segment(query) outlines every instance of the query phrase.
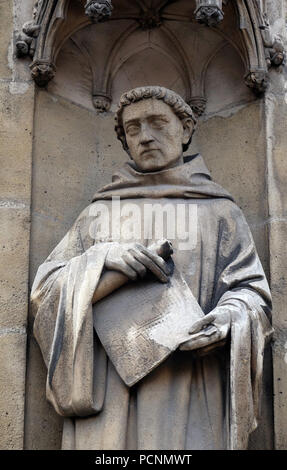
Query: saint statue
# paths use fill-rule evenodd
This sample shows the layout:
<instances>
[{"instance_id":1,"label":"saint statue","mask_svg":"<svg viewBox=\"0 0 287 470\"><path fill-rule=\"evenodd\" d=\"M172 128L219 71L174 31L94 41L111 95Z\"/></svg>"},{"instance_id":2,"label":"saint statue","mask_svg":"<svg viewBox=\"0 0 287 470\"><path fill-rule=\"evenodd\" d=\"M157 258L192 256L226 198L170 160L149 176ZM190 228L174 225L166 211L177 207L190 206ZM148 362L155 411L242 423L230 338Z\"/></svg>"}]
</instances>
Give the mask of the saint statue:
<instances>
[{"instance_id":1,"label":"saint statue","mask_svg":"<svg viewBox=\"0 0 287 470\"><path fill-rule=\"evenodd\" d=\"M247 449L249 434L256 428L259 413L264 347L273 330L270 324L271 300L269 288L248 226L243 215L230 194L212 180L200 154L184 157L196 125L196 119L189 105L173 91L157 86L148 86L131 90L122 95L116 115L116 133L130 159L113 177L112 182L96 192L93 201L79 216L70 230L38 270L32 289L32 306L35 313L34 332L47 368L47 399L64 419L62 448L104 450L138 449L142 450ZM147 210L156 206L166 212L162 218L162 235L158 237L154 228L160 212ZM189 244L184 242L182 233L193 234ZM188 327L186 321L193 318Z\"/></svg>"}]
</instances>

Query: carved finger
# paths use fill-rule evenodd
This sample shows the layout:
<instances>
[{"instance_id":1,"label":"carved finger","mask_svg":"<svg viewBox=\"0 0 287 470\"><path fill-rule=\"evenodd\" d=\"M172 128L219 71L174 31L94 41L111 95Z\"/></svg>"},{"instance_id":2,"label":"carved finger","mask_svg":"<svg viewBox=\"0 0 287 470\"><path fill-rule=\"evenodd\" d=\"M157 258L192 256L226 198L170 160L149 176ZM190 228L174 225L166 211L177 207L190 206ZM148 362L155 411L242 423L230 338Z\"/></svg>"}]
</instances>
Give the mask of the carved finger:
<instances>
[{"instance_id":1,"label":"carved finger","mask_svg":"<svg viewBox=\"0 0 287 470\"><path fill-rule=\"evenodd\" d=\"M189 334L194 334L198 332L204 327L207 325L208 325L213 322L216 318L215 314L211 313L209 314L208 314L200 320L196 321L193 325L191 329L189 330Z\"/></svg>"},{"instance_id":2,"label":"carved finger","mask_svg":"<svg viewBox=\"0 0 287 470\"><path fill-rule=\"evenodd\" d=\"M222 339L222 334L220 330L217 331L217 332L210 336L206 336L204 335L189 339L189 340L181 345L179 349L183 351L191 351L197 349L206 347L216 343Z\"/></svg>"},{"instance_id":3,"label":"carved finger","mask_svg":"<svg viewBox=\"0 0 287 470\"><path fill-rule=\"evenodd\" d=\"M171 273L170 270L170 266L159 256L153 253L148 249L142 246L141 250L139 250L154 262L168 277Z\"/></svg>"},{"instance_id":4,"label":"carved finger","mask_svg":"<svg viewBox=\"0 0 287 470\"><path fill-rule=\"evenodd\" d=\"M126 275L130 280L136 280L137 278L137 272L131 267L128 264L124 263L122 265L122 273Z\"/></svg>"},{"instance_id":5,"label":"carved finger","mask_svg":"<svg viewBox=\"0 0 287 470\"><path fill-rule=\"evenodd\" d=\"M122 258L133 270L137 272L137 273L142 279L146 274L147 270L145 266L134 258L134 257L130 252L126 252L128 253L123 254Z\"/></svg>"},{"instance_id":6,"label":"carved finger","mask_svg":"<svg viewBox=\"0 0 287 470\"><path fill-rule=\"evenodd\" d=\"M137 272L124 261L119 261L121 262L111 262L109 265L109 269L121 272L122 273L127 276L130 280L136 280L137 278Z\"/></svg>"},{"instance_id":7,"label":"carved finger","mask_svg":"<svg viewBox=\"0 0 287 470\"><path fill-rule=\"evenodd\" d=\"M169 279L165 272L161 270L162 269L147 256L144 253L137 250L131 249L130 251L136 260L137 260L141 263L153 273L161 282L166 283L167 283Z\"/></svg>"}]
</instances>

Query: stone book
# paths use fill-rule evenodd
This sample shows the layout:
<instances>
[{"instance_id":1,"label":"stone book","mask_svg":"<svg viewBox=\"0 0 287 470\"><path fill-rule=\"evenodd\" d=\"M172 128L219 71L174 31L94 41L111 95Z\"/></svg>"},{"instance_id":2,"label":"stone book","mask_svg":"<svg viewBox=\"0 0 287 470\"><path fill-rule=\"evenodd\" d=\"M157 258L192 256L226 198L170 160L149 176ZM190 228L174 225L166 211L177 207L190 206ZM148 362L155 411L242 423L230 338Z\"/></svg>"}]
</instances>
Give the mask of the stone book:
<instances>
[{"instance_id":1,"label":"stone book","mask_svg":"<svg viewBox=\"0 0 287 470\"><path fill-rule=\"evenodd\" d=\"M128 386L132 386L148 374L166 359L183 342L190 338L188 331L196 321L203 317L204 313L180 273L176 269L168 284L163 284L155 280L145 280L127 284L95 304L93 308L94 314L94 328L106 352L122 379Z\"/></svg>"}]
</instances>

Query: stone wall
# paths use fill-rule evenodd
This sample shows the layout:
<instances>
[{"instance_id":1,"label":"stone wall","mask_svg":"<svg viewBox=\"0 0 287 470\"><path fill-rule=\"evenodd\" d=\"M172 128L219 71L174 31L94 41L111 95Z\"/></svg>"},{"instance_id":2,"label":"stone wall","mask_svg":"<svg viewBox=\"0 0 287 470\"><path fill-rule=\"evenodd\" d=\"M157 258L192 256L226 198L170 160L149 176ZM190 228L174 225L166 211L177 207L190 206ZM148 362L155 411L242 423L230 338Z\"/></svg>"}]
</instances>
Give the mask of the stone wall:
<instances>
[{"instance_id":1,"label":"stone wall","mask_svg":"<svg viewBox=\"0 0 287 470\"><path fill-rule=\"evenodd\" d=\"M14 32L31 13L32 2L14 2L10 0L0 0L0 85L1 91L0 110L1 128L0 137L1 159L0 210L1 230L0 239L1 253L0 282L0 308L1 312L0 331L0 449L22 449L24 440L24 411L25 391L27 320L29 267L30 216L32 149L34 102L34 84L27 69L27 63L16 63L13 53Z\"/></svg>"},{"instance_id":2,"label":"stone wall","mask_svg":"<svg viewBox=\"0 0 287 470\"><path fill-rule=\"evenodd\" d=\"M0 46L1 128L1 183L0 198L2 263L0 270L0 448L55 449L60 447L62 422L45 399L45 369L39 349L31 334L32 318L28 319L28 300L29 290L38 266L61 239L80 212L91 201L94 191L110 180L111 174L125 161L126 156L120 147L113 130L113 111L119 95L127 86L155 83L172 86L184 95L186 91L186 74L179 72L170 61L162 61L158 69L154 66L157 62L156 47L148 56L141 44L145 43L139 33L137 39L141 57L126 53L126 59L113 76L111 109L100 115L93 101L93 78L84 55L79 53L88 42L90 25L64 42L57 59L57 75L45 90L35 87L29 72L29 59L16 59L14 52L15 38L22 24L31 17L33 1L0 0L1 36ZM274 305L275 342L273 348L273 363L269 347L266 356L264 390L261 421L258 429L251 438L250 448L287 448L287 369L286 361L287 329L284 305L286 301L286 259L283 255L286 236L286 206L284 187L287 167L284 158L286 131L286 72L270 71L271 85L264 97L256 98L244 84L242 57L227 43L208 63L205 82L205 94L207 106L196 133L189 153L201 152L215 180L232 193L245 214L254 236L260 257L271 282ZM266 2L273 30L284 35L285 0ZM274 408L272 397L272 367L274 371ZM142 75L142 63L146 65L147 73ZM104 32L109 26L102 25L99 30ZM97 48L96 41L91 47Z\"/></svg>"},{"instance_id":3,"label":"stone wall","mask_svg":"<svg viewBox=\"0 0 287 470\"><path fill-rule=\"evenodd\" d=\"M287 258L284 247L287 236L287 206L286 185L287 173L286 156L287 135L286 131L287 113L287 75L286 68L279 74L272 71L270 88L265 97L264 110L265 115L264 119L266 138L266 186L268 198L268 218L270 273L270 283L273 299L273 325L275 329L273 348L274 394L274 422L275 444L276 449L287 449L287 317L286 312L287 290ZM268 9L272 26L275 32L281 33L286 40L286 1L276 2L268 1Z\"/></svg>"}]
</instances>

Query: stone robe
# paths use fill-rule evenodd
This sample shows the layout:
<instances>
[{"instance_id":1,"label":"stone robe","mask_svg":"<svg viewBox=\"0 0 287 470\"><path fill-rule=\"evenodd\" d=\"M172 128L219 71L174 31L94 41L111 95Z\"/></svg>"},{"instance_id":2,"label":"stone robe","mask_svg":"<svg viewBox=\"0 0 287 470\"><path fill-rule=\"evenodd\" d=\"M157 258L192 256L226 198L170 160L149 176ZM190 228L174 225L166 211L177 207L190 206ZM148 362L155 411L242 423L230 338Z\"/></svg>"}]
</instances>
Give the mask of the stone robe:
<instances>
[{"instance_id":1,"label":"stone robe","mask_svg":"<svg viewBox=\"0 0 287 470\"><path fill-rule=\"evenodd\" d=\"M58 413L65 417L62 449L156 449L243 449L247 447L249 434L256 428L259 409L264 347L272 331L269 321L271 302L269 289L246 220L228 193L212 181L201 157L197 155L181 166L152 174L140 174L130 163L113 178L113 182L97 193L94 201L105 201L110 211L112 196L119 196L126 202L141 204L146 197L162 204L197 204L197 244L191 251L178 251L177 240L173 240L174 250L173 259L205 314L221 306L228 307L233 314L230 335L226 345L206 355L193 351L176 351L166 360L147 376L130 388L124 384L105 352L93 328L93 315L97 315L97 304L92 305L92 298L104 269L105 257L113 240L95 242L90 232L94 202L82 212L71 229L39 269L32 290L32 301L35 314L34 333L39 344L47 367L47 397Z\"/></svg>"}]
</instances>

